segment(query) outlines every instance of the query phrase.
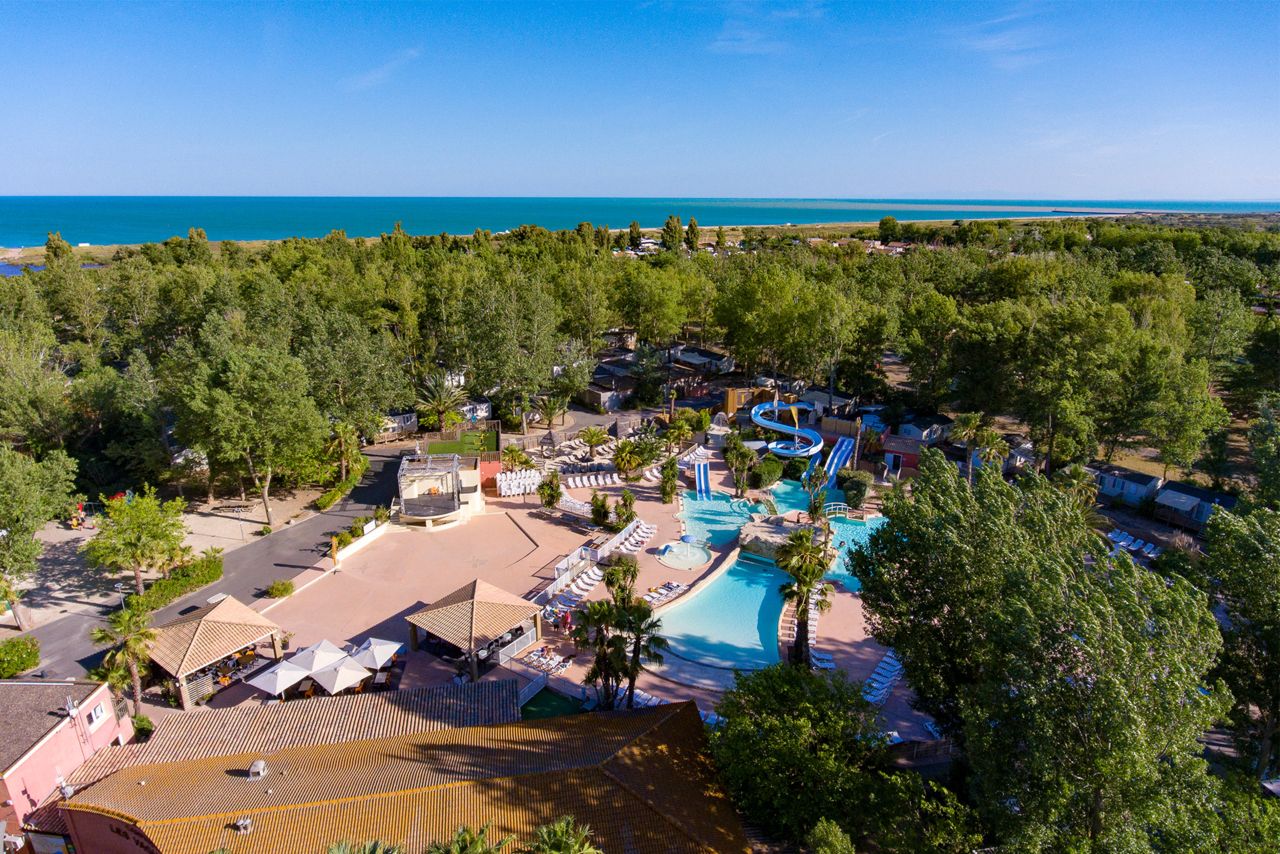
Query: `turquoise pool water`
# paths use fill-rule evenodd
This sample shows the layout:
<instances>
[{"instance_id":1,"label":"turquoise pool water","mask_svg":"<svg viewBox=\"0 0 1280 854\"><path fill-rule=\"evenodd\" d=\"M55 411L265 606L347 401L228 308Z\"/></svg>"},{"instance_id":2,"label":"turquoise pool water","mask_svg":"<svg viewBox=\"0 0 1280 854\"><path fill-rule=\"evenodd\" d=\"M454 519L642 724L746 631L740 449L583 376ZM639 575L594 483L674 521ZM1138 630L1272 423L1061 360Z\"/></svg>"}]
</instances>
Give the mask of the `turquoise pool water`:
<instances>
[{"instance_id":1,"label":"turquoise pool water","mask_svg":"<svg viewBox=\"0 0 1280 854\"><path fill-rule=\"evenodd\" d=\"M839 552L833 564L830 576L855 590L859 588L858 580L850 575L847 566L847 550L864 545L873 532L886 521L883 517L875 517L866 521L853 519L831 518L832 540ZM808 512L808 495L797 481L782 480L772 488L771 495L780 514L796 510Z\"/></svg>"},{"instance_id":2,"label":"turquoise pool water","mask_svg":"<svg viewBox=\"0 0 1280 854\"><path fill-rule=\"evenodd\" d=\"M663 632L670 644L670 652L685 659L721 668L760 669L778 662L778 628L784 603L777 589L788 577L770 561L744 554L727 570L689 600L674 605L662 613Z\"/></svg>"},{"instance_id":3,"label":"turquoise pool water","mask_svg":"<svg viewBox=\"0 0 1280 854\"><path fill-rule=\"evenodd\" d=\"M685 522L688 534L717 547L729 545L735 541L739 528L749 520L751 513L763 512L763 506L740 499L735 499L725 493L713 492L711 499L697 499L695 491L684 491L684 509L680 516Z\"/></svg>"}]
</instances>

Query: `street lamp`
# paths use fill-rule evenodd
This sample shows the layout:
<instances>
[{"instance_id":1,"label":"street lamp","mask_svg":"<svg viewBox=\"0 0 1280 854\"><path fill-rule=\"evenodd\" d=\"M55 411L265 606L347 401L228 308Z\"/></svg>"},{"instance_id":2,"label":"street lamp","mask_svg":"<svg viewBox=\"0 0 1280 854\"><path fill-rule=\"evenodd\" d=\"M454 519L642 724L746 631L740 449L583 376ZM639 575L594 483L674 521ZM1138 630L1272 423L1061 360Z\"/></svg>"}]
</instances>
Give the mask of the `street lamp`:
<instances>
[{"instance_id":1,"label":"street lamp","mask_svg":"<svg viewBox=\"0 0 1280 854\"><path fill-rule=\"evenodd\" d=\"M120 596L120 607L123 611L125 607L126 599L125 593L126 585L122 582L117 581L114 585L114 589Z\"/></svg>"}]
</instances>

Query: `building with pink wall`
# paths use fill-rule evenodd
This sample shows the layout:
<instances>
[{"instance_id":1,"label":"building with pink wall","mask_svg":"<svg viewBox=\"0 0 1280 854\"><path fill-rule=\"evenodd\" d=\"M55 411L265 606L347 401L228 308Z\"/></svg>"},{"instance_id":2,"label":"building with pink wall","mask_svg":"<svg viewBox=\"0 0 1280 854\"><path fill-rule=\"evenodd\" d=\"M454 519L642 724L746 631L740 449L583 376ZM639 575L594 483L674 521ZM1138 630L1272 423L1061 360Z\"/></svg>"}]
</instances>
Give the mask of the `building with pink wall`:
<instances>
[{"instance_id":1,"label":"building with pink wall","mask_svg":"<svg viewBox=\"0 0 1280 854\"><path fill-rule=\"evenodd\" d=\"M133 737L132 720L116 705L105 683L83 681L0 680L0 807L0 822L7 833L18 835L27 816L56 791L69 775L100 750L112 744L123 744Z\"/></svg>"}]
</instances>

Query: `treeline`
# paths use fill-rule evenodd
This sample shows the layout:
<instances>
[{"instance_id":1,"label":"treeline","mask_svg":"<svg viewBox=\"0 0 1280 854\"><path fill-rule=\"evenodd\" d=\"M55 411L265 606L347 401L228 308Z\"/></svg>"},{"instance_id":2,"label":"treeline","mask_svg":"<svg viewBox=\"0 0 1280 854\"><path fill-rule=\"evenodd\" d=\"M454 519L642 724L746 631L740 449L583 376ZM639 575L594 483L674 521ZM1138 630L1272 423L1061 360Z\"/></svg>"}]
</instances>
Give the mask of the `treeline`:
<instances>
[{"instance_id":1,"label":"treeline","mask_svg":"<svg viewBox=\"0 0 1280 854\"><path fill-rule=\"evenodd\" d=\"M4 281L0 302L0 438L37 457L62 448L76 460L85 493L192 476L171 462L163 435L209 460L215 482L257 485L337 479L354 452L354 436L374 431L382 412L414 403L432 373L463 368L472 392L492 395L500 417L515 425L540 393L568 395L585 386L605 330L633 327L646 347L659 347L677 339L722 344L750 374L766 370L838 387L861 397L929 409L943 406L1019 417L1054 466L1137 443L1153 444L1171 467L1201 463L1223 477L1225 453L1212 453L1227 417L1216 392L1238 413L1252 415L1263 392L1280 389L1280 324L1252 307L1280 283L1280 234L1256 230L1167 228L1138 221L1069 220L1028 223L972 222L913 234L941 248L914 248L899 258L752 231L743 250L691 253L684 244L644 260L614 255L615 243L629 244L636 235L589 225L556 234L529 225L503 235L411 236L398 229L377 240L288 240L252 253L232 242L213 247L200 232L122 253L103 269L82 269L73 249L55 235L48 241L46 269ZM882 365L886 352L899 353L911 376L912 394L896 395L887 384ZM885 223L896 237L909 226Z\"/></svg>"}]
</instances>

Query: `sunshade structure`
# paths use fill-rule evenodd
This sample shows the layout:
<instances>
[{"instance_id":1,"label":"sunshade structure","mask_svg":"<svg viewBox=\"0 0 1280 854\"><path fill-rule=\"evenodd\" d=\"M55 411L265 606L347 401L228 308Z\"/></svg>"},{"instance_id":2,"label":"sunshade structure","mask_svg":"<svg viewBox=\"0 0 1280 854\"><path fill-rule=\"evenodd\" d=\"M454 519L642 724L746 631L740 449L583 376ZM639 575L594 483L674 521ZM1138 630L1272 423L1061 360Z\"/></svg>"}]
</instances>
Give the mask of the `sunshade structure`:
<instances>
[{"instance_id":1,"label":"sunshade structure","mask_svg":"<svg viewBox=\"0 0 1280 854\"><path fill-rule=\"evenodd\" d=\"M184 710L191 706L190 690L192 678L211 666L236 656L240 652L270 637L275 658L281 657L280 627L234 598L228 597L215 604L201 608L156 628L156 637L149 650L152 661L176 679L181 704Z\"/></svg>"},{"instance_id":2,"label":"sunshade structure","mask_svg":"<svg viewBox=\"0 0 1280 854\"><path fill-rule=\"evenodd\" d=\"M476 579L406 618L410 624L411 648L417 648L419 641L419 629L459 649L469 660L473 679L478 677L477 654L490 649L508 633L526 623L538 634L540 606L481 580Z\"/></svg>"},{"instance_id":3,"label":"sunshade structure","mask_svg":"<svg viewBox=\"0 0 1280 854\"><path fill-rule=\"evenodd\" d=\"M274 696L278 696L290 687L310 675L310 671L296 664L291 660L286 660L268 669L248 680L248 684Z\"/></svg>"},{"instance_id":4,"label":"sunshade structure","mask_svg":"<svg viewBox=\"0 0 1280 854\"><path fill-rule=\"evenodd\" d=\"M310 675L328 694L336 694L361 682L370 675L370 671L359 664L349 657L345 657L337 662L323 669L314 672Z\"/></svg>"},{"instance_id":5,"label":"sunshade structure","mask_svg":"<svg viewBox=\"0 0 1280 854\"><path fill-rule=\"evenodd\" d=\"M351 654L351 658L364 667L374 670L380 669L394 658L403 648L403 643L375 638L369 638L359 645Z\"/></svg>"},{"instance_id":6,"label":"sunshade structure","mask_svg":"<svg viewBox=\"0 0 1280 854\"><path fill-rule=\"evenodd\" d=\"M326 639L303 649L289 659L290 662L307 671L308 674L313 674L338 662L347 657L347 653L337 646Z\"/></svg>"}]
</instances>

